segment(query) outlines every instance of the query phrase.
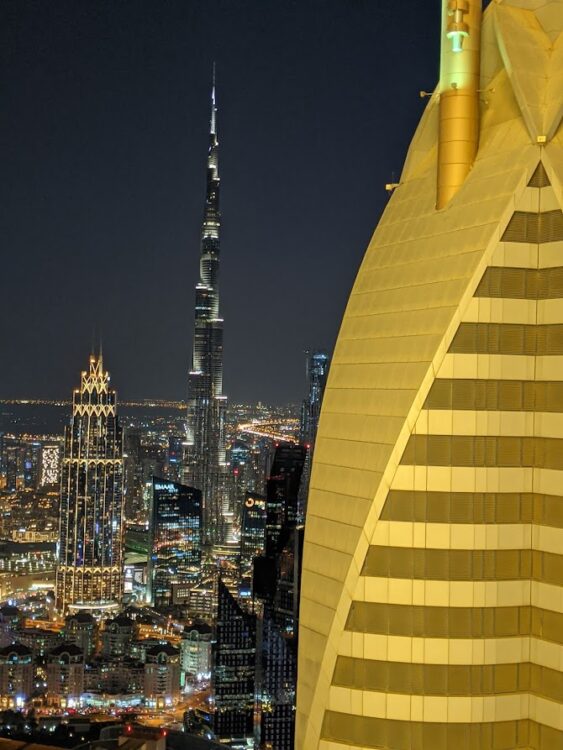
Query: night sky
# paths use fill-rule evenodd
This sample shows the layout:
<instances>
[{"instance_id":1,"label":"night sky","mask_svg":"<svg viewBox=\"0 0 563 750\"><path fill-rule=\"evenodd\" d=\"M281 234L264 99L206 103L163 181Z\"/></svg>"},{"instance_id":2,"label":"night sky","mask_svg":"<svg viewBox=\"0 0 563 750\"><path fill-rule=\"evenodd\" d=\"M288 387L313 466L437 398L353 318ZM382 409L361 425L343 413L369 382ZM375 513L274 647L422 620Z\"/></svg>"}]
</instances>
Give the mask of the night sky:
<instances>
[{"instance_id":1,"label":"night sky","mask_svg":"<svg viewBox=\"0 0 563 750\"><path fill-rule=\"evenodd\" d=\"M425 104L417 93L434 87L438 73L439 0L9 0L0 5L0 234L2 245L0 280L0 397L69 397L90 352L93 328L102 331L105 360L120 398L184 398L191 350L194 292L198 271L212 61L217 60L222 218L221 304L225 325L225 393L234 401L294 402L304 396L304 349L333 347L344 306L365 248L388 198L383 184L399 177L407 147Z\"/></svg>"}]
</instances>

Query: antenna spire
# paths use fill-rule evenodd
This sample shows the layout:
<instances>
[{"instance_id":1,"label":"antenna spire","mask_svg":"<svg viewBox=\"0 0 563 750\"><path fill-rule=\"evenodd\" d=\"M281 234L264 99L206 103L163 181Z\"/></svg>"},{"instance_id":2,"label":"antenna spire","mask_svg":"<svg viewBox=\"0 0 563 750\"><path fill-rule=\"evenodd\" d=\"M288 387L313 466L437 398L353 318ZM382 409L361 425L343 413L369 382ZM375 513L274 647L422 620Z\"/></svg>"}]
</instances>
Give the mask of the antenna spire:
<instances>
[{"instance_id":1,"label":"antenna spire","mask_svg":"<svg viewBox=\"0 0 563 750\"><path fill-rule=\"evenodd\" d=\"M216 115L217 111L216 102L216 64L214 60L212 71L212 80L211 103L211 110L210 131L212 135L217 135L216 122Z\"/></svg>"},{"instance_id":2,"label":"antenna spire","mask_svg":"<svg viewBox=\"0 0 563 750\"><path fill-rule=\"evenodd\" d=\"M476 158L479 139L479 95L482 0L442 0L441 65L439 91L439 130L436 208L441 209L447 205L463 184Z\"/></svg>"}]
</instances>

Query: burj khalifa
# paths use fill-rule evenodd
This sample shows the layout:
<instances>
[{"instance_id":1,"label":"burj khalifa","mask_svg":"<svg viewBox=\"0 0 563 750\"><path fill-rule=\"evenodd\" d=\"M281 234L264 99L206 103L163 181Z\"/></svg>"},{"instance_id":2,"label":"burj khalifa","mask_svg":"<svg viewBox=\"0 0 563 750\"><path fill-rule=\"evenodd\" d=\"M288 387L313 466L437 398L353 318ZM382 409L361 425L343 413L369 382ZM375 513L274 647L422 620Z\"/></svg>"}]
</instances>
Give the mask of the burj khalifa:
<instances>
[{"instance_id":1,"label":"burj khalifa","mask_svg":"<svg viewBox=\"0 0 563 750\"><path fill-rule=\"evenodd\" d=\"M203 509L203 535L206 542L211 544L221 542L225 539L227 519L226 496L225 430L226 398L223 394L223 320L220 316L219 305L220 227L220 182L218 164L219 142L217 128L217 113L214 70L211 98L211 110L206 191L200 249L200 277L195 290L195 308L192 363L188 378L187 426L186 447L184 458L184 482L202 491Z\"/></svg>"}]
</instances>

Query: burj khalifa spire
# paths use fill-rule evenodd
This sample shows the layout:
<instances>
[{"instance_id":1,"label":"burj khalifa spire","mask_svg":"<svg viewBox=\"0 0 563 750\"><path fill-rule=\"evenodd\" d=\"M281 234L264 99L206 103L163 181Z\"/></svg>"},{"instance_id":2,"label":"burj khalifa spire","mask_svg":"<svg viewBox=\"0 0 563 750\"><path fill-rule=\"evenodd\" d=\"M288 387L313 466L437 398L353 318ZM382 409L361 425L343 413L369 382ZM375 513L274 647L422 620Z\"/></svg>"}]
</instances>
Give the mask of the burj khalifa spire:
<instances>
[{"instance_id":1,"label":"burj khalifa spire","mask_svg":"<svg viewBox=\"0 0 563 750\"><path fill-rule=\"evenodd\" d=\"M200 277L195 289L195 307L192 364L188 378L187 435L184 462L184 482L202 491L204 538L209 543L222 542L225 535L225 483L226 475L225 452L225 430L226 398L223 393L223 322L219 310L220 220L220 183L218 163L219 148L214 65L212 91L206 191L200 248Z\"/></svg>"}]
</instances>

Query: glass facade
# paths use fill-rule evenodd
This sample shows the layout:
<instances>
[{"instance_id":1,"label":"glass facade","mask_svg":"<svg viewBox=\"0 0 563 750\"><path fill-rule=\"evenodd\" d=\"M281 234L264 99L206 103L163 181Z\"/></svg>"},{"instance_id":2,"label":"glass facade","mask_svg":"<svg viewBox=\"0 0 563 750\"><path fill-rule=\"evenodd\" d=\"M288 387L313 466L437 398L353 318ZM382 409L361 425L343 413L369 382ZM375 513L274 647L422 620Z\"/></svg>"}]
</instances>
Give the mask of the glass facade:
<instances>
[{"instance_id":1,"label":"glass facade","mask_svg":"<svg viewBox=\"0 0 563 750\"><path fill-rule=\"evenodd\" d=\"M256 617L246 612L240 607L220 578L218 584L218 605L216 625L216 635L213 651L213 664L212 677L215 700L214 731L219 741L238 747L240 742L244 747L247 740L252 740L254 733L256 651Z\"/></svg>"},{"instance_id":2,"label":"glass facade","mask_svg":"<svg viewBox=\"0 0 563 750\"><path fill-rule=\"evenodd\" d=\"M197 489L154 477L153 482L153 495L150 525L150 550L149 571L150 601L157 607L167 607L174 603L174 588L179 585L185 588L187 584L195 585L198 581L201 573L201 492Z\"/></svg>"}]
</instances>

